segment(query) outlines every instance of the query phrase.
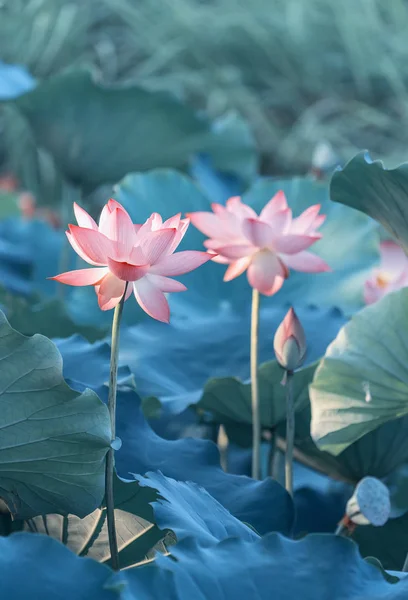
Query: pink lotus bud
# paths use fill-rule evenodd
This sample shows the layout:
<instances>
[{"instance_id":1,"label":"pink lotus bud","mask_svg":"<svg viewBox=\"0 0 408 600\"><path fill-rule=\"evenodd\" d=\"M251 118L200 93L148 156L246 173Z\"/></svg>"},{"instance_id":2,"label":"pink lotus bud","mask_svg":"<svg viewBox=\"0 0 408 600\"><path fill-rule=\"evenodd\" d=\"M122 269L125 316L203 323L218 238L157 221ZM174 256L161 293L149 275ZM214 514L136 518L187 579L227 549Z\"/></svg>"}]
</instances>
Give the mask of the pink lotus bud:
<instances>
[{"instance_id":1,"label":"pink lotus bud","mask_svg":"<svg viewBox=\"0 0 408 600\"><path fill-rule=\"evenodd\" d=\"M274 342L274 349L277 360L282 367L288 371L293 371L303 363L306 353L306 340L303 328L293 308L291 307L278 328L275 335Z\"/></svg>"}]
</instances>

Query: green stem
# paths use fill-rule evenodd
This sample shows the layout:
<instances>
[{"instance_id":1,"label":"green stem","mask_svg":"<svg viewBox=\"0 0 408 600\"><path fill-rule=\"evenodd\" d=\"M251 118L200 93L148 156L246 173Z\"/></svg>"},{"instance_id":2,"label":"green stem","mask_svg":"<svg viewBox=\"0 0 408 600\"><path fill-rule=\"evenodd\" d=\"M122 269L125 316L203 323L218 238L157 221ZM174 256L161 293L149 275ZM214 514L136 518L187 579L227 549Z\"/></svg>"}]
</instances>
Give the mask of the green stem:
<instances>
[{"instance_id":1,"label":"green stem","mask_svg":"<svg viewBox=\"0 0 408 600\"><path fill-rule=\"evenodd\" d=\"M335 535L340 536L347 536L347 529L343 523L341 521L340 523L337 527L335 533Z\"/></svg>"},{"instance_id":2,"label":"green stem","mask_svg":"<svg viewBox=\"0 0 408 600\"><path fill-rule=\"evenodd\" d=\"M119 304L115 307L112 326L111 354L108 405L112 435L112 440L114 440L116 435L116 403L117 381L120 328L120 323L128 284L126 283L124 294ZM114 449L110 448L107 454L106 461L105 490L105 496L109 545L111 557L111 565L114 570L120 570L114 509L113 479L114 471Z\"/></svg>"},{"instance_id":3,"label":"green stem","mask_svg":"<svg viewBox=\"0 0 408 600\"><path fill-rule=\"evenodd\" d=\"M407 554L402 570L402 572L408 572L408 554Z\"/></svg>"},{"instance_id":4,"label":"green stem","mask_svg":"<svg viewBox=\"0 0 408 600\"><path fill-rule=\"evenodd\" d=\"M295 413L293 393L293 371L287 371L286 384L286 442L285 465L285 487L289 494L293 497L293 455L295 431Z\"/></svg>"},{"instance_id":5,"label":"green stem","mask_svg":"<svg viewBox=\"0 0 408 600\"><path fill-rule=\"evenodd\" d=\"M252 476L255 480L260 478L260 459L261 429L259 403L258 372L258 348L259 326L259 309L260 299L259 292L253 288L252 297L251 332L250 355L251 387L252 419L253 442L252 463Z\"/></svg>"}]
</instances>

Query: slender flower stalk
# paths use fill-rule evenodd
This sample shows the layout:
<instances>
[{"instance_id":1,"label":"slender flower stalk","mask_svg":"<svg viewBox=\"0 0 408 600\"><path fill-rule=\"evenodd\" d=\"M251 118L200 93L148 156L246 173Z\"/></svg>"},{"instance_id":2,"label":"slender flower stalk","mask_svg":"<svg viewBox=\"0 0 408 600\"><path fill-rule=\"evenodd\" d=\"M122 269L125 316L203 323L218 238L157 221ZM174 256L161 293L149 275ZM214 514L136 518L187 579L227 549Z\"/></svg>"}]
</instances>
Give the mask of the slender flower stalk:
<instances>
[{"instance_id":1,"label":"slender flower stalk","mask_svg":"<svg viewBox=\"0 0 408 600\"><path fill-rule=\"evenodd\" d=\"M285 487L289 494L293 497L293 455L295 431L295 411L293 393L293 371L287 371L286 376L286 442L285 465Z\"/></svg>"},{"instance_id":2,"label":"slender flower stalk","mask_svg":"<svg viewBox=\"0 0 408 600\"><path fill-rule=\"evenodd\" d=\"M260 461L261 429L259 399L258 372L258 356L259 334L259 314L260 298L258 290L253 289L252 296L251 330L250 353L251 390L252 420L253 441L252 462L252 476L255 480L260 478Z\"/></svg>"},{"instance_id":3,"label":"slender flower stalk","mask_svg":"<svg viewBox=\"0 0 408 600\"><path fill-rule=\"evenodd\" d=\"M120 325L126 294L128 284L126 282L124 293L118 305L115 307L112 326L111 353L108 406L110 418L112 435L112 440L115 440L116 432L116 405L117 383ZM112 568L115 570L120 570L114 510L113 478L114 470L114 449L111 447L108 452L106 460L105 489L105 498L107 514L107 521L109 544Z\"/></svg>"}]
</instances>

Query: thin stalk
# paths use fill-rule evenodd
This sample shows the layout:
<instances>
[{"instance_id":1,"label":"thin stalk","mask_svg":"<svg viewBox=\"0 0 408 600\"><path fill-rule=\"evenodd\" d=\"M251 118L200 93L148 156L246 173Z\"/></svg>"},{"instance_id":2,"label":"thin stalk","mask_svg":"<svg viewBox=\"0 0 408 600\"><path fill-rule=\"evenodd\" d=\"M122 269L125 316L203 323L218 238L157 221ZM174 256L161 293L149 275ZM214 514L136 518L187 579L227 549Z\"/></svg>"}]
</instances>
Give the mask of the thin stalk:
<instances>
[{"instance_id":1,"label":"thin stalk","mask_svg":"<svg viewBox=\"0 0 408 600\"><path fill-rule=\"evenodd\" d=\"M347 537L348 535L348 530L344 523L341 521L337 527L334 535Z\"/></svg>"},{"instance_id":2,"label":"thin stalk","mask_svg":"<svg viewBox=\"0 0 408 600\"><path fill-rule=\"evenodd\" d=\"M295 431L295 413L293 393L293 371L287 371L286 384L286 441L285 464L285 487L289 494L293 497L293 455Z\"/></svg>"},{"instance_id":3,"label":"thin stalk","mask_svg":"<svg viewBox=\"0 0 408 600\"><path fill-rule=\"evenodd\" d=\"M116 435L116 404L117 382L118 363L120 328L120 323L128 284L126 284L125 290L122 298L118 305L115 307L112 326L111 354L108 405L112 435L112 440L114 440ZM105 486L105 496L109 545L111 557L111 565L114 570L120 570L114 508L113 482L114 468L114 449L110 448L107 454L106 461Z\"/></svg>"},{"instance_id":4,"label":"thin stalk","mask_svg":"<svg viewBox=\"0 0 408 600\"><path fill-rule=\"evenodd\" d=\"M253 444L252 459L252 476L255 480L260 478L260 458L261 430L259 400L258 375L258 355L259 321L259 311L260 299L259 292L253 288L252 297L251 332L250 353L251 389L252 419Z\"/></svg>"},{"instance_id":5,"label":"thin stalk","mask_svg":"<svg viewBox=\"0 0 408 600\"><path fill-rule=\"evenodd\" d=\"M402 572L408 572L408 552L402 569Z\"/></svg>"}]
</instances>

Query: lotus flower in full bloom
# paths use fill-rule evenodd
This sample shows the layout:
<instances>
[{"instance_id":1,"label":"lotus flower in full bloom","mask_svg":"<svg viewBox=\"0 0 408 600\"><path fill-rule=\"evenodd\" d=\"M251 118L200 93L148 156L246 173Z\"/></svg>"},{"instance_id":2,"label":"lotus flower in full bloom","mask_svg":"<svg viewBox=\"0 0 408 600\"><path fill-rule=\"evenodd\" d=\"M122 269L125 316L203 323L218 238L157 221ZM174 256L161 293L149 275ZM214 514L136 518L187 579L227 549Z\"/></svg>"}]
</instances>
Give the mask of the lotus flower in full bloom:
<instances>
[{"instance_id":1,"label":"lotus flower in full bloom","mask_svg":"<svg viewBox=\"0 0 408 600\"><path fill-rule=\"evenodd\" d=\"M189 225L189 219L180 219L180 213L163 222L159 213L153 213L144 224L134 224L126 210L117 201L110 199L101 212L99 224L80 206L74 203L74 212L79 226L69 225L69 229L66 233L70 244L79 256L94 267L67 272L51 278L65 284L76 286L90 285L95 287L100 309L107 310L114 308L120 301L123 296L127 281L126 300L133 291L137 301L143 310L152 317L160 321L169 322L170 311L164 292L181 292L187 289L183 284L171 278L191 271L213 258L209 253L197 251L183 251L175 253Z\"/></svg>"},{"instance_id":2,"label":"lotus flower in full bloom","mask_svg":"<svg viewBox=\"0 0 408 600\"><path fill-rule=\"evenodd\" d=\"M224 281L229 281L240 275L246 270L249 284L261 293L268 296L275 294L282 286L284 281L289 275L289 269L312 273L329 271L330 267L319 257L306 250L323 236L315 230L325 221L325 215L319 214L320 205L312 205L296 218L292 218L292 212L287 203L284 193L280 191L268 202L259 215L249 206L243 203L239 197L231 197L224 206L219 204L212 204L212 212L197 212L189 214L192 224L210 238L204 242L206 248L217 253L214 261L229 265L224 276Z\"/></svg>"},{"instance_id":3,"label":"lotus flower in full bloom","mask_svg":"<svg viewBox=\"0 0 408 600\"><path fill-rule=\"evenodd\" d=\"M385 295L391 292L396 291L408 285L408 258L401 247L393 241L388 240L380 242L380 265L374 269L369 279L365 282L364 289L364 299L366 304L371 304L377 301Z\"/></svg>"}]
</instances>

